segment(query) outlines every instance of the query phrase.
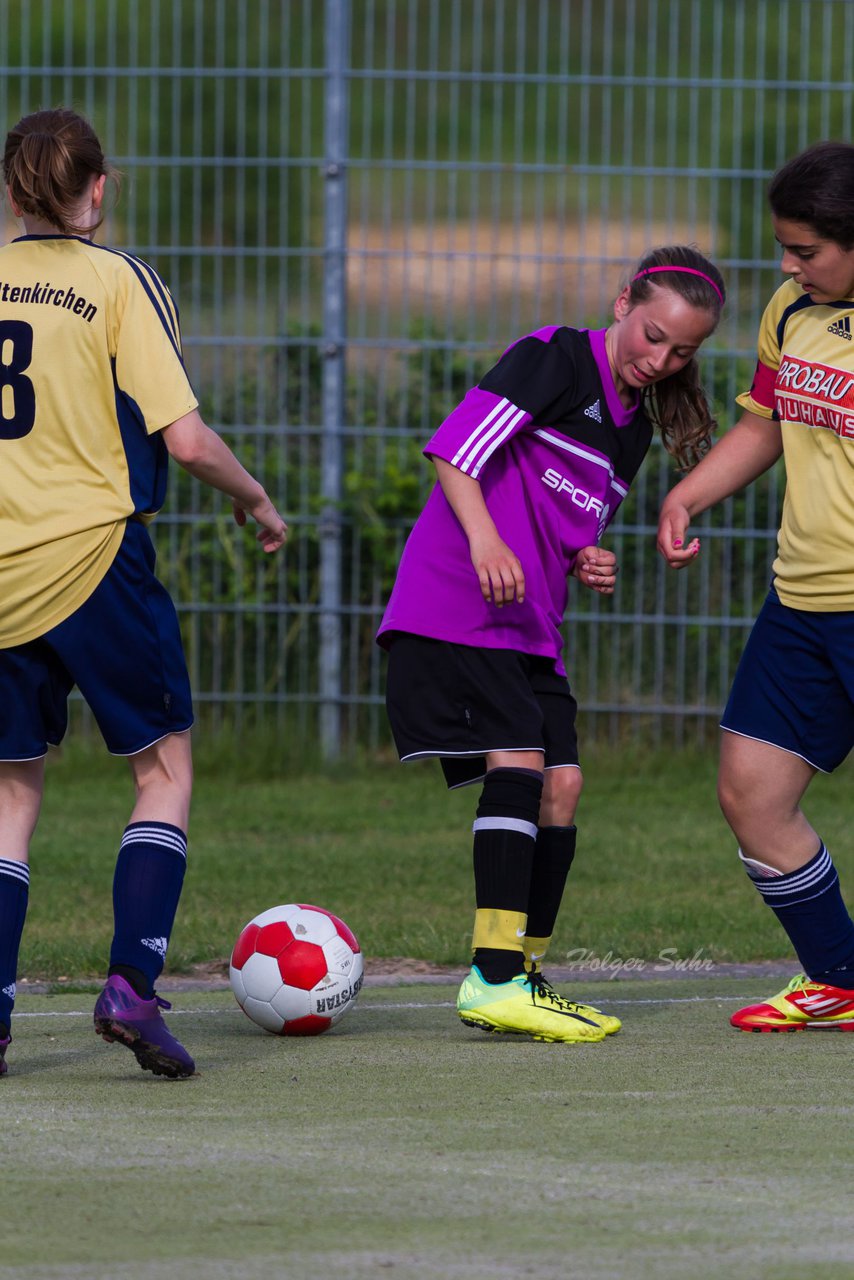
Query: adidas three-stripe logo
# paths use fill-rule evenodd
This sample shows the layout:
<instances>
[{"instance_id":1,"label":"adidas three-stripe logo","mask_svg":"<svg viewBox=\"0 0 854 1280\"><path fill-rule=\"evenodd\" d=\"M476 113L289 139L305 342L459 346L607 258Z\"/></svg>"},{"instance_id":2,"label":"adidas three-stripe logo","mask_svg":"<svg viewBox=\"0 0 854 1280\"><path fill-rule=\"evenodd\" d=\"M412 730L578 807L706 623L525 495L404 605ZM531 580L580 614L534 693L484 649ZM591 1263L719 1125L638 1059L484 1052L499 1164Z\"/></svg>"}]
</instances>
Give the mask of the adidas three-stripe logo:
<instances>
[{"instance_id":1,"label":"adidas three-stripe logo","mask_svg":"<svg viewBox=\"0 0 854 1280\"><path fill-rule=\"evenodd\" d=\"M850 319L847 314L828 326L827 331L832 334L843 338L849 341L852 341L852 333Z\"/></svg>"},{"instance_id":2,"label":"adidas three-stripe logo","mask_svg":"<svg viewBox=\"0 0 854 1280\"><path fill-rule=\"evenodd\" d=\"M799 993L791 1002L805 1013L813 1015L827 1015L854 1006L854 1001L844 998L835 997L823 991L811 993Z\"/></svg>"}]
</instances>

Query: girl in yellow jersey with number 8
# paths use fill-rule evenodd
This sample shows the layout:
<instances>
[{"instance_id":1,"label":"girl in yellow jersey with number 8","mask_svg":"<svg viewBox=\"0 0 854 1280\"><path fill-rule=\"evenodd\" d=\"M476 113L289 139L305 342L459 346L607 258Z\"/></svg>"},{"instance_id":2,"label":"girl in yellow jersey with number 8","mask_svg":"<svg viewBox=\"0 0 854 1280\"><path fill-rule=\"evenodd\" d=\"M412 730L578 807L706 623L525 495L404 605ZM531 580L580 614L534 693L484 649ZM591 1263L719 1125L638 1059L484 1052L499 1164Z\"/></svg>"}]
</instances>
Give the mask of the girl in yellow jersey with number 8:
<instances>
[{"instance_id":1,"label":"girl in yellow jersey with number 8","mask_svg":"<svg viewBox=\"0 0 854 1280\"><path fill-rule=\"evenodd\" d=\"M0 250L0 887L0 1075L5 1074L19 948L29 892L28 847L39 815L47 747L61 742L67 725L67 696L76 685L91 708L110 752L128 757L136 798L120 845L113 886L114 930L107 981L95 1007L95 1028L104 1038L128 1045L143 1068L175 1078L193 1074L194 1060L166 1029L156 991L183 882L192 778L190 735L192 702L176 613L169 595L154 575L154 553L147 527L164 501L168 458L231 498L238 526L252 516L263 551L276 552L286 539L286 526L267 494L199 415L197 400L184 368L177 310L165 284L148 264L128 253L94 244L110 170L91 124L69 109L37 111L18 122L6 137L3 165L8 200L25 233Z\"/></svg>"}]
</instances>

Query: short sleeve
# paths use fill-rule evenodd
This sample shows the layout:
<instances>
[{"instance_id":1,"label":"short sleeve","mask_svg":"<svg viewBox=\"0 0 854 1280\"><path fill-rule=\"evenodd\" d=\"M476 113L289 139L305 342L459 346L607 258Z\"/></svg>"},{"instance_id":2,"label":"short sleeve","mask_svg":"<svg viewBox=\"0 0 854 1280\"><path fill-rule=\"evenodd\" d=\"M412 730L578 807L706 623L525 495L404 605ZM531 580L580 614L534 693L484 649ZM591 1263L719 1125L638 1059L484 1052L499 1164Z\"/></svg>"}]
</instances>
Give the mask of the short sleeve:
<instances>
[{"instance_id":1,"label":"short sleeve","mask_svg":"<svg viewBox=\"0 0 854 1280\"><path fill-rule=\"evenodd\" d=\"M162 429L197 407L198 403L184 367L177 310L168 289L154 270L142 261L128 256L124 295L116 316L115 374L119 391L133 402L142 418L149 434Z\"/></svg>"},{"instance_id":2,"label":"short sleeve","mask_svg":"<svg viewBox=\"0 0 854 1280\"><path fill-rule=\"evenodd\" d=\"M522 338L507 350L501 358L442 423L424 449L425 454L443 459L475 478L499 449L533 422L540 426L551 421L550 415L575 386L574 362L552 337L559 330L551 329Z\"/></svg>"},{"instance_id":3,"label":"short sleeve","mask_svg":"<svg viewBox=\"0 0 854 1280\"><path fill-rule=\"evenodd\" d=\"M781 321L785 312L783 290L778 290L765 309L760 325L757 346L758 357L750 390L736 397L736 401L742 408L770 420L775 414L775 385L781 359L780 334Z\"/></svg>"}]
</instances>

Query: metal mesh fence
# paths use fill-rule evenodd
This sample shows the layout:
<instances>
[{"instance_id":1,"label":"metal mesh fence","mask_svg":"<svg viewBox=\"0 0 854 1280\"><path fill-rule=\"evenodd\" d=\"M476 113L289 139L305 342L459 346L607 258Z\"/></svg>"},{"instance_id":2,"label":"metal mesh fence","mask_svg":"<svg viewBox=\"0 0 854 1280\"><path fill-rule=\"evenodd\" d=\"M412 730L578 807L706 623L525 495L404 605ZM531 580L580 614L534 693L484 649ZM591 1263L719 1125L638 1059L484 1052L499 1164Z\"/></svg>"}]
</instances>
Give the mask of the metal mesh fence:
<instances>
[{"instance_id":1,"label":"metal mesh fence","mask_svg":"<svg viewBox=\"0 0 854 1280\"><path fill-rule=\"evenodd\" d=\"M382 656L372 640L403 543L432 481L420 448L438 422L514 338L544 324L602 325L633 263L650 245L693 242L719 262L730 290L726 317L701 361L722 425L732 422L734 396L749 384L758 316L780 277L763 193L768 176L783 160L816 138L852 136L854 5L836 0L256 0L0 0L0 104L6 122L41 106L69 104L89 115L123 176L121 196L101 236L150 260L166 278L180 306L188 366L205 415L275 494L292 527L287 555L270 564L231 525L227 505L182 475L173 475L169 504L154 525L161 573L179 604L197 703L214 726L242 735L262 721L320 740L327 756L358 743L385 744ZM663 450L656 446L607 541L620 555L619 589L610 601L573 589L567 626L567 665L582 708L584 738L703 744L712 734L742 643L767 584L783 483L776 471L698 522L704 553L689 573L669 574L654 553L655 513L675 474Z\"/></svg>"}]
</instances>

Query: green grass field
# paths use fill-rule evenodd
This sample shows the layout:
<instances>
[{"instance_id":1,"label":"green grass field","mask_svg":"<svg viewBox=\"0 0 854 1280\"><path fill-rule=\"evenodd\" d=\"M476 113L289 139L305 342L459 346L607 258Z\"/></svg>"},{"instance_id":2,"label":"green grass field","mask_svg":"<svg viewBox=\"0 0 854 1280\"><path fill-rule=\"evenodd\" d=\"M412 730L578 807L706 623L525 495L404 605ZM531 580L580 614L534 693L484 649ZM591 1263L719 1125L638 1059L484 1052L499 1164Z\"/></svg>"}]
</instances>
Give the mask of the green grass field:
<instances>
[{"instance_id":1,"label":"green grass field","mask_svg":"<svg viewBox=\"0 0 854 1280\"><path fill-rule=\"evenodd\" d=\"M281 1040L254 1029L225 991L177 995L171 1023L196 1055L200 1074L188 1082L168 1082L141 1073L127 1050L105 1045L91 1032L91 996L23 997L11 1073L1 1084L6 1145L2 1181L12 1224L3 1234L0 1280L160 1280L203 1276L212 1280L322 1277L479 1280L507 1277L571 1280L840 1280L851 1275L849 1040L840 1034L746 1035L727 1028L728 1013L768 984L711 977L673 981L592 982L583 991L623 1018L624 1029L598 1046L542 1045L478 1033L457 1022L452 985L369 986L337 1029L317 1039Z\"/></svg>"},{"instance_id":2,"label":"green grass field","mask_svg":"<svg viewBox=\"0 0 854 1280\"><path fill-rule=\"evenodd\" d=\"M11 1223L0 1244L0 1280L254 1280L313 1276L413 1280L611 1280L842 1280L851 1276L850 1039L841 1034L744 1035L727 1026L733 1008L781 988L782 976L734 979L722 964L787 956L787 941L738 868L733 842L716 810L712 759L605 755L587 761L579 856L551 958L575 979L564 989L619 1014L625 1028L599 1046L542 1045L480 1034L458 1023L452 980L391 985L379 976L394 956L463 965L471 926L470 829L475 794L446 795L435 769L368 762L329 771L279 767L272 752L229 762L200 756L188 876L164 987L195 972L196 987L177 991L170 1023L197 1059L199 1075L183 1083L142 1074L129 1052L94 1036L90 1015L109 941L111 868L130 798L123 764L78 750L51 761L43 819L33 846L31 899L8 1075L0 1084L5 1135L3 1183ZM366 952L368 981L356 1007L334 1031L316 1039L280 1040L253 1027L217 983L239 927L267 905L311 900L338 912L356 931ZM850 773L819 781L808 808L850 886L853 868L847 802ZM704 968L678 980L664 971L661 952L685 960L701 954ZM598 980L572 969L579 952L600 965Z\"/></svg>"},{"instance_id":3,"label":"green grass field","mask_svg":"<svg viewBox=\"0 0 854 1280\"><path fill-rule=\"evenodd\" d=\"M477 794L474 788L448 795L435 764L366 763L313 773L278 763L272 750L235 761L205 760L202 743L191 826L187 880L169 955L169 972L188 972L196 965L224 965L240 927L261 910L281 902L312 902L338 913L356 932L368 958L402 956L455 965L467 962L473 913L470 830ZM599 755L585 761L586 786L578 819L579 848L553 947L552 960L583 953L654 962L662 950L686 958L699 951L713 962L761 960L789 955L786 938L739 868L734 842L717 809L711 756ZM50 762L42 819L33 844L30 905L20 971L29 978L94 976L102 973L111 933L110 890L118 840L131 804L125 763L78 750ZM854 853L849 836L850 768L830 778L818 777L807 810L831 849L850 897L854 891Z\"/></svg>"}]
</instances>

